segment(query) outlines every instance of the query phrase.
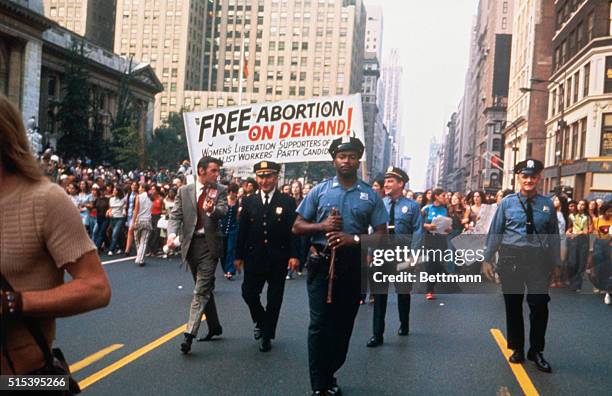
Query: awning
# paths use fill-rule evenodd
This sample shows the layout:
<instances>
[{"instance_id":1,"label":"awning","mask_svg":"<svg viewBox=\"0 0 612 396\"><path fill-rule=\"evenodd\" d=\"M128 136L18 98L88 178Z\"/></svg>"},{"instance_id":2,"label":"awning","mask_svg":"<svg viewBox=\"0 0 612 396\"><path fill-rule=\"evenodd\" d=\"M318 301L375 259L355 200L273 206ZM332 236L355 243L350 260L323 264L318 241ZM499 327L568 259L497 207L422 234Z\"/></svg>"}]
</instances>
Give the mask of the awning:
<instances>
[{"instance_id":1,"label":"awning","mask_svg":"<svg viewBox=\"0 0 612 396\"><path fill-rule=\"evenodd\" d=\"M598 199L603 199L604 201L605 202L612 201L612 192L604 191L593 191L584 198L589 201L590 201Z\"/></svg>"}]
</instances>

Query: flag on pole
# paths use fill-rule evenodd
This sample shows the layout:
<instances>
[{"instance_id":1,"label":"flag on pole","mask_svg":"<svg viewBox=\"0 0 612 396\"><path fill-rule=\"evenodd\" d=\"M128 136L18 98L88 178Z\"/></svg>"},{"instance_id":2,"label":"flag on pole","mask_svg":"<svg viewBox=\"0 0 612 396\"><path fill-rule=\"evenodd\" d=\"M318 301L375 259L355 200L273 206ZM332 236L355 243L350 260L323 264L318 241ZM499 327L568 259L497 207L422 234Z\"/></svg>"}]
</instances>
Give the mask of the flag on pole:
<instances>
[{"instance_id":1,"label":"flag on pole","mask_svg":"<svg viewBox=\"0 0 612 396\"><path fill-rule=\"evenodd\" d=\"M244 78L248 78L249 73L248 68L248 61L246 57L246 55L244 55L243 60L243 76Z\"/></svg>"}]
</instances>

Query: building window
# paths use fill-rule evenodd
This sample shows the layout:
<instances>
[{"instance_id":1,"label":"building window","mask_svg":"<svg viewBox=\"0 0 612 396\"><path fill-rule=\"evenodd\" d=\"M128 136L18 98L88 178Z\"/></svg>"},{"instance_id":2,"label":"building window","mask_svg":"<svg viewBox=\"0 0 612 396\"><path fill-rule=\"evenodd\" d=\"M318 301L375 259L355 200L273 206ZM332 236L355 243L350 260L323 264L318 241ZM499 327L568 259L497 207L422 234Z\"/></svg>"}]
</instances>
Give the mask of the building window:
<instances>
[{"instance_id":1,"label":"building window","mask_svg":"<svg viewBox=\"0 0 612 396\"><path fill-rule=\"evenodd\" d=\"M585 158L586 141L587 127L587 118L583 118L580 122L581 135L580 140L580 158Z\"/></svg>"},{"instance_id":2,"label":"building window","mask_svg":"<svg viewBox=\"0 0 612 396\"><path fill-rule=\"evenodd\" d=\"M594 19L594 12L591 12L588 17L587 20L587 42L589 42L593 39Z\"/></svg>"},{"instance_id":3,"label":"building window","mask_svg":"<svg viewBox=\"0 0 612 396\"><path fill-rule=\"evenodd\" d=\"M570 159L570 131L569 126L563 129L563 154L562 159L566 160Z\"/></svg>"},{"instance_id":4,"label":"building window","mask_svg":"<svg viewBox=\"0 0 612 396\"><path fill-rule=\"evenodd\" d=\"M579 93L579 80L580 82L579 76L579 72L576 72L573 78L574 86L573 95L573 99L574 103L578 101Z\"/></svg>"},{"instance_id":5,"label":"building window","mask_svg":"<svg viewBox=\"0 0 612 396\"><path fill-rule=\"evenodd\" d=\"M590 74L590 63L588 63L584 66L583 77L583 97L587 97L589 94Z\"/></svg>"},{"instance_id":6,"label":"building window","mask_svg":"<svg viewBox=\"0 0 612 396\"><path fill-rule=\"evenodd\" d=\"M608 56L607 58L606 56L605 74L604 93L612 93L612 56Z\"/></svg>"},{"instance_id":7,"label":"building window","mask_svg":"<svg viewBox=\"0 0 612 396\"><path fill-rule=\"evenodd\" d=\"M608 113L603 115L602 130L601 144L600 149L600 155L603 157L607 157L612 156L612 113Z\"/></svg>"}]
</instances>

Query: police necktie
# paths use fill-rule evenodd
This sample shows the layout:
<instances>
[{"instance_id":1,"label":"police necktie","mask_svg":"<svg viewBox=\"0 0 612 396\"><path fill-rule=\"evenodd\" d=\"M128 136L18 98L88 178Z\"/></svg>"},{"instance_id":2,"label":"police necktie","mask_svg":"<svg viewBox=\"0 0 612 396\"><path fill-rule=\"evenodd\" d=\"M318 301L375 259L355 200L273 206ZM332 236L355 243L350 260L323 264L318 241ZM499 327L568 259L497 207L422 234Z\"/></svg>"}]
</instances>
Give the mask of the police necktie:
<instances>
[{"instance_id":1,"label":"police necktie","mask_svg":"<svg viewBox=\"0 0 612 396\"><path fill-rule=\"evenodd\" d=\"M535 229L533 213L532 201L531 197L526 200L527 204L526 209L527 225L526 223L527 234L533 234L535 233Z\"/></svg>"},{"instance_id":2,"label":"police necktie","mask_svg":"<svg viewBox=\"0 0 612 396\"><path fill-rule=\"evenodd\" d=\"M269 203L269 196L266 192L264 195L264 206L267 207Z\"/></svg>"},{"instance_id":3,"label":"police necktie","mask_svg":"<svg viewBox=\"0 0 612 396\"><path fill-rule=\"evenodd\" d=\"M390 211L389 230L389 234L394 234L395 232L395 225L394 227L395 219L395 201L392 201L391 204Z\"/></svg>"}]
</instances>

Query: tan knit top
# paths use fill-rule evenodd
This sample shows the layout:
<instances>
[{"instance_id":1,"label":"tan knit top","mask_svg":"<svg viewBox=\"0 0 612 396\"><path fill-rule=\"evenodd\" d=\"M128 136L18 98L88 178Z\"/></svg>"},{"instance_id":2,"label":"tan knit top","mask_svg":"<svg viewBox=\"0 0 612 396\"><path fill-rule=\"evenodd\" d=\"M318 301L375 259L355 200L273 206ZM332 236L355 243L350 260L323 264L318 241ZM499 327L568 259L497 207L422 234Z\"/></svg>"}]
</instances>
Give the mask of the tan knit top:
<instances>
[{"instance_id":1,"label":"tan knit top","mask_svg":"<svg viewBox=\"0 0 612 396\"><path fill-rule=\"evenodd\" d=\"M75 262L86 253L96 249L84 229L78 210L60 186L44 181L33 183L23 178L18 178L14 187L7 191L0 191L0 268L3 275L16 291L44 290L60 286L64 280L64 265ZM38 347L22 323L9 323L8 332L8 347L11 358L17 367L19 361L31 361L33 356L39 356ZM41 326L50 346L55 336L55 318L40 319ZM3 355L2 360L2 372L5 373L5 360Z\"/></svg>"}]
</instances>

